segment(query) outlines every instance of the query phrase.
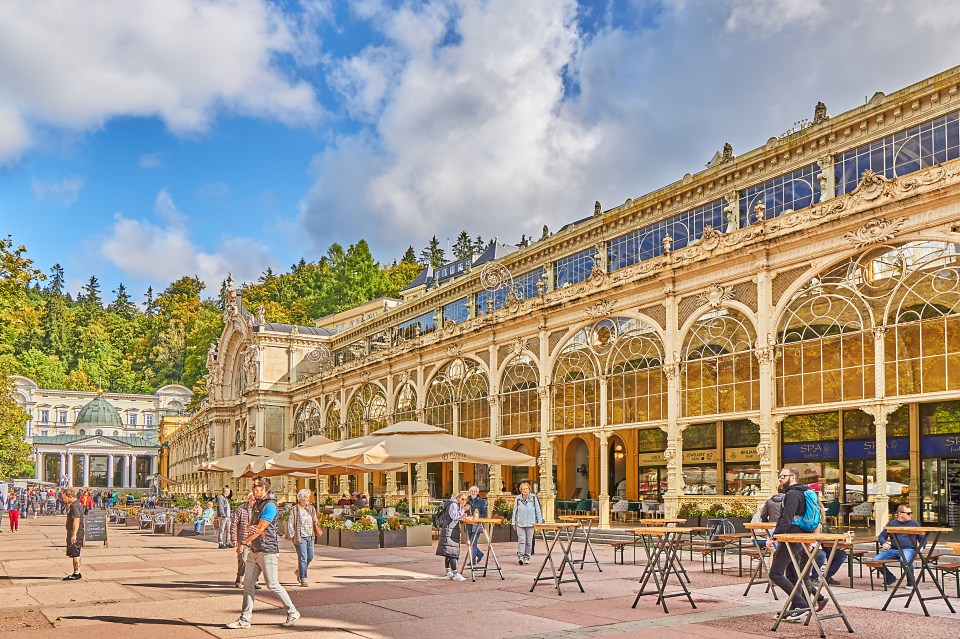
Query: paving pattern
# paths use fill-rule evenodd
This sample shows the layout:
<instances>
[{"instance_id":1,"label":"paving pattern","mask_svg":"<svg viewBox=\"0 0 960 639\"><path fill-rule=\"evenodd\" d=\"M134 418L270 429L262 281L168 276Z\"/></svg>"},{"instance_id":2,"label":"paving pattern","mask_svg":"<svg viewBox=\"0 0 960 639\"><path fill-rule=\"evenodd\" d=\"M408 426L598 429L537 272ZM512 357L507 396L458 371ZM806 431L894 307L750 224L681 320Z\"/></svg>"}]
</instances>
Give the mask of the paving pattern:
<instances>
[{"instance_id":1,"label":"paving pattern","mask_svg":"<svg viewBox=\"0 0 960 639\"><path fill-rule=\"evenodd\" d=\"M504 637L559 639L671 638L740 639L751 637L816 638L816 628L785 624L775 633L769 632L777 604L757 586L746 599L742 595L746 580L733 571L723 575L701 572L699 561L686 560L697 610L681 599L672 599L665 615L650 596L631 609L641 567L613 565L609 548L598 548L604 571L589 566L579 572L586 591L581 594L574 584L565 585L561 598L546 583L529 592L539 561L523 567L511 562L512 544L497 544L506 580L495 576L457 584L442 578L442 562L430 548L361 551L319 546L307 589L294 584L296 557L288 543L281 554L280 577L304 617L290 630L279 626L286 616L277 599L266 590L259 590L251 629L227 630L222 625L237 618L242 599L234 585L235 551L218 549L211 533L204 537L155 535L132 528L111 527L109 548L94 542L83 550L83 581L62 582L71 567L64 553L64 521L61 516L22 520L19 533L0 532L0 633L16 632L18 638L151 639L293 635L329 639L496 639ZM839 619L824 622L828 637L872 638L904 635L943 639L960 637L960 614L950 614L942 603L931 604L933 617L923 617L917 604L904 612L901 603L884 613L879 610L885 599L883 591L869 592L869 580L857 578L854 589L836 588L856 632L848 634Z\"/></svg>"}]
</instances>

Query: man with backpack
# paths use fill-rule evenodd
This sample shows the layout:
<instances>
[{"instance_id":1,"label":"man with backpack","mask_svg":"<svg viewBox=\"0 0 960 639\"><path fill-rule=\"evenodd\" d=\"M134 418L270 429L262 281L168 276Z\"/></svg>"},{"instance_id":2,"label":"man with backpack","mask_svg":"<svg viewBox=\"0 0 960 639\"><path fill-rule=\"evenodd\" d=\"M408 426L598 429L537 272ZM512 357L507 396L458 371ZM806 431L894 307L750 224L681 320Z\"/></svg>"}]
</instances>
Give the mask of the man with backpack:
<instances>
[{"instance_id":1,"label":"man with backpack","mask_svg":"<svg viewBox=\"0 0 960 639\"><path fill-rule=\"evenodd\" d=\"M778 477L783 496L780 514L772 536L787 533L808 533L817 531L820 526L822 514L817 493L804 484L800 485L797 470L785 466L780 472ZM787 544L773 541L774 552L769 573L769 578L789 596L796 583L796 575L791 573L792 564ZM798 588L792 599L790 608L783 620L792 623L802 622L810 610L802 590ZM798 565L802 565L806 560L802 553L794 551ZM816 603L819 611L826 603L826 598L820 597Z\"/></svg>"}]
</instances>

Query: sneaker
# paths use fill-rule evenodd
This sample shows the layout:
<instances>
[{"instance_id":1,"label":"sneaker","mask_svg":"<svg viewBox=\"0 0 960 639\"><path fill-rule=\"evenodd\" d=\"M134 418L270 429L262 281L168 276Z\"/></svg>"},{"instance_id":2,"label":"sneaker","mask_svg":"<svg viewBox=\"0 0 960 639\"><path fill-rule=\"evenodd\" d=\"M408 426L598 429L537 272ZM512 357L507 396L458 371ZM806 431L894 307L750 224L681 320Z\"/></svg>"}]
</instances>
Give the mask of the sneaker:
<instances>
[{"instance_id":1,"label":"sneaker","mask_svg":"<svg viewBox=\"0 0 960 639\"><path fill-rule=\"evenodd\" d=\"M284 627L292 627L300 617L300 613L296 611L292 613L288 613L287 618L281 625Z\"/></svg>"},{"instance_id":2,"label":"sneaker","mask_svg":"<svg viewBox=\"0 0 960 639\"><path fill-rule=\"evenodd\" d=\"M524 565L524 560L523 556L518 556L518 561L519 565Z\"/></svg>"},{"instance_id":3,"label":"sneaker","mask_svg":"<svg viewBox=\"0 0 960 639\"><path fill-rule=\"evenodd\" d=\"M73 573L63 578L64 582L65 581L79 580L82 579L82 575L79 573Z\"/></svg>"},{"instance_id":4,"label":"sneaker","mask_svg":"<svg viewBox=\"0 0 960 639\"><path fill-rule=\"evenodd\" d=\"M454 573L453 577L452 575L452 580L460 582L466 581L465 577L459 573Z\"/></svg>"},{"instance_id":5,"label":"sneaker","mask_svg":"<svg viewBox=\"0 0 960 639\"><path fill-rule=\"evenodd\" d=\"M234 582L235 587L238 588L238 589L243 587L241 582L239 581L235 581L237 582Z\"/></svg>"},{"instance_id":6,"label":"sneaker","mask_svg":"<svg viewBox=\"0 0 960 639\"><path fill-rule=\"evenodd\" d=\"M809 613L809 609L803 608L799 608L790 610L782 621L790 623L800 623L804 621L806 617Z\"/></svg>"},{"instance_id":7,"label":"sneaker","mask_svg":"<svg viewBox=\"0 0 960 639\"><path fill-rule=\"evenodd\" d=\"M835 586L842 585L840 581L833 578L827 578L827 584L832 585L830 586Z\"/></svg>"},{"instance_id":8,"label":"sneaker","mask_svg":"<svg viewBox=\"0 0 960 639\"><path fill-rule=\"evenodd\" d=\"M301 587L308 587L308 581L305 579L301 579L299 582Z\"/></svg>"},{"instance_id":9,"label":"sneaker","mask_svg":"<svg viewBox=\"0 0 960 639\"><path fill-rule=\"evenodd\" d=\"M525 556L522 558L522 562L524 565L528 565L530 562L530 558L529 556Z\"/></svg>"},{"instance_id":10,"label":"sneaker","mask_svg":"<svg viewBox=\"0 0 960 639\"><path fill-rule=\"evenodd\" d=\"M258 583L254 585L256 590L262 589L262 585Z\"/></svg>"},{"instance_id":11,"label":"sneaker","mask_svg":"<svg viewBox=\"0 0 960 639\"><path fill-rule=\"evenodd\" d=\"M816 607L817 613L823 610L827 604L828 599L822 596L817 599Z\"/></svg>"},{"instance_id":12,"label":"sneaker","mask_svg":"<svg viewBox=\"0 0 960 639\"><path fill-rule=\"evenodd\" d=\"M237 620L229 623L224 626L227 629L238 629L249 628L251 625L249 621L241 619Z\"/></svg>"},{"instance_id":13,"label":"sneaker","mask_svg":"<svg viewBox=\"0 0 960 639\"><path fill-rule=\"evenodd\" d=\"M445 574L445 578L448 579L453 579L454 574L453 571L448 569Z\"/></svg>"}]
</instances>

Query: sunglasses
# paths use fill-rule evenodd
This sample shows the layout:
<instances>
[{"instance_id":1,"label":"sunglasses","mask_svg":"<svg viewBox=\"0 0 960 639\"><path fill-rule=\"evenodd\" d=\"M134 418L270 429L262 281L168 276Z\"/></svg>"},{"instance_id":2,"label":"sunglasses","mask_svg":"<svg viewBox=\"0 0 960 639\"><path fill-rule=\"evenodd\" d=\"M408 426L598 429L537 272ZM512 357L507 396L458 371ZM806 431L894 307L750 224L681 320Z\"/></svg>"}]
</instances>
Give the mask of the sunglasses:
<instances>
[{"instance_id":1,"label":"sunglasses","mask_svg":"<svg viewBox=\"0 0 960 639\"><path fill-rule=\"evenodd\" d=\"M912 511L903 511L899 514L909 515L912 515Z\"/></svg>"},{"instance_id":2,"label":"sunglasses","mask_svg":"<svg viewBox=\"0 0 960 639\"><path fill-rule=\"evenodd\" d=\"M263 487L263 484L259 483L254 483L250 485L254 488Z\"/></svg>"},{"instance_id":3,"label":"sunglasses","mask_svg":"<svg viewBox=\"0 0 960 639\"><path fill-rule=\"evenodd\" d=\"M796 475L788 474L782 474L777 477L780 479L785 479L791 477L796 477Z\"/></svg>"}]
</instances>

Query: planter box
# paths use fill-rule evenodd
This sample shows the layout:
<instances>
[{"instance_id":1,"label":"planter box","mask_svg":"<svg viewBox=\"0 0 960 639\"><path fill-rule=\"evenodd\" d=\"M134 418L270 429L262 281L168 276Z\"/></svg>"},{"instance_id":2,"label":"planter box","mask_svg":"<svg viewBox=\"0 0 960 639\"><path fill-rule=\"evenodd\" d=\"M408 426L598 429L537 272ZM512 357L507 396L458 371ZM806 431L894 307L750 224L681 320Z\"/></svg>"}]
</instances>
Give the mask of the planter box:
<instances>
[{"instance_id":1,"label":"planter box","mask_svg":"<svg viewBox=\"0 0 960 639\"><path fill-rule=\"evenodd\" d=\"M341 529L326 529L326 538L325 543L329 546L340 547L340 537Z\"/></svg>"},{"instance_id":2,"label":"planter box","mask_svg":"<svg viewBox=\"0 0 960 639\"><path fill-rule=\"evenodd\" d=\"M508 525L496 525L492 527L492 543L501 543L513 541L517 541L516 532L512 526Z\"/></svg>"},{"instance_id":3,"label":"planter box","mask_svg":"<svg viewBox=\"0 0 960 639\"><path fill-rule=\"evenodd\" d=\"M380 532L380 546L383 548L396 548L405 547L407 544L407 533L405 529L394 530L386 529L382 529Z\"/></svg>"},{"instance_id":4,"label":"planter box","mask_svg":"<svg viewBox=\"0 0 960 639\"><path fill-rule=\"evenodd\" d=\"M374 530L353 531L348 529L340 530L340 546L344 548L357 549L374 549L380 547L380 531Z\"/></svg>"},{"instance_id":5,"label":"planter box","mask_svg":"<svg viewBox=\"0 0 960 639\"><path fill-rule=\"evenodd\" d=\"M426 524L424 525L417 525L408 527L402 530L406 533L406 546L410 547L417 546L432 546L432 535L433 529L431 525Z\"/></svg>"},{"instance_id":6,"label":"planter box","mask_svg":"<svg viewBox=\"0 0 960 639\"><path fill-rule=\"evenodd\" d=\"M328 538L328 529L321 528L319 533L316 538L315 545L328 545L327 536Z\"/></svg>"},{"instance_id":7,"label":"planter box","mask_svg":"<svg viewBox=\"0 0 960 639\"><path fill-rule=\"evenodd\" d=\"M739 533L743 532L747 532L744 526L744 524L750 521L750 519L733 517L727 518L734 526L735 531Z\"/></svg>"}]
</instances>

